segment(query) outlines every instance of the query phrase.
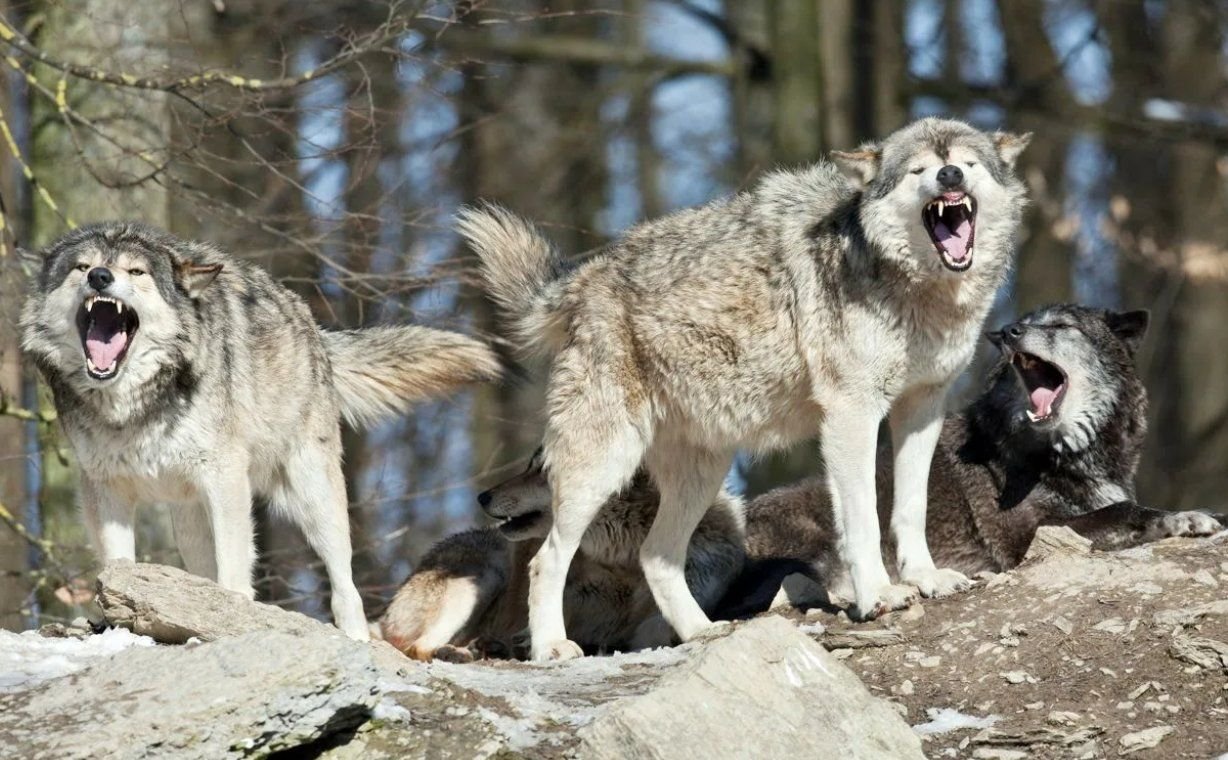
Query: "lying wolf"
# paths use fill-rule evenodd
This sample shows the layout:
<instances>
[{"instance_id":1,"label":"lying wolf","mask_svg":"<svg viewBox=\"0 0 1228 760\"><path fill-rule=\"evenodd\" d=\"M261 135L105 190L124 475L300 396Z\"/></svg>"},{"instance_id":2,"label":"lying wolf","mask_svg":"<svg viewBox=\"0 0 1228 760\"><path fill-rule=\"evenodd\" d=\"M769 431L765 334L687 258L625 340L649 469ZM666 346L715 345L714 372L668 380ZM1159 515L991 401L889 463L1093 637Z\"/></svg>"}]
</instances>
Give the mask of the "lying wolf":
<instances>
[{"instance_id":1,"label":"lying wolf","mask_svg":"<svg viewBox=\"0 0 1228 760\"><path fill-rule=\"evenodd\" d=\"M1206 535L1220 529L1222 519L1198 511L1172 512L1137 505L1133 480L1146 432L1147 394L1134 366L1134 356L1149 322L1145 310L1121 313L1062 304L1035 311L988 337L1003 351L982 395L963 413L947 416L930 472L927 538L936 562L967 574L1006 570L1020 563L1039 525L1066 525L1092 540L1095 549L1119 549L1170 536ZM823 481L815 479L766 493L748 504L748 568L722 604L723 615L734 617L766 609L786 576L784 595L795 604L849 597L848 580L842 570ZM879 505L885 520L893 484L886 468L878 476Z\"/></svg>"},{"instance_id":2,"label":"lying wolf","mask_svg":"<svg viewBox=\"0 0 1228 760\"><path fill-rule=\"evenodd\" d=\"M445 538L431 549L394 599L380 622L381 636L409 656L422 660L437 658L468 661L476 654L501 654L517 649L519 635L527 627L528 575L530 560L551 528L550 493L539 450L524 473L499 484L478 497L486 513L502 521L498 528L476 529ZM608 500L586 532L567 579L563 602L569 632L588 651L628 650L670 644L671 631L657 610L639 565L638 552L656 513L659 496L641 471L628 488ZM685 570L688 586L705 611L711 612L743 565L743 506L740 499L721 490L690 540Z\"/></svg>"},{"instance_id":3,"label":"lying wolf","mask_svg":"<svg viewBox=\"0 0 1228 760\"><path fill-rule=\"evenodd\" d=\"M1012 167L1028 137L983 133L961 122L926 118L854 153L833 154L833 162L770 175L746 193L639 225L571 273L561 274L558 254L530 224L496 208L468 210L458 226L482 261L485 284L523 345L553 355L544 446L554 497L554 524L533 564L529 605L534 659L564 659L582 653L567 637L562 602L568 565L604 502L630 480L642 463L662 492L662 508L640 551L644 572L662 614L684 641L711 623L688 589L683 571L689 536L714 499L737 449L770 450L819 434L842 552L850 566L859 616L870 617L911 604L918 590L926 596L950 593L969 584L960 573L936 568L925 543L926 480L948 389L968 364L995 291L1008 270L1025 196ZM892 522L901 585L893 585L882 561L874 481L877 430L888 413L896 450L897 501Z\"/></svg>"},{"instance_id":4,"label":"lying wolf","mask_svg":"<svg viewBox=\"0 0 1228 760\"><path fill-rule=\"evenodd\" d=\"M358 425L404 410L414 401L498 375L498 360L487 346L466 336L420 327L392 327L330 332L317 327L305 303L256 266L201 243L189 242L140 224L113 222L76 229L48 247L22 316L23 348L50 385L61 422L80 466L79 497L92 543L101 560L134 559L133 514L137 504L158 503L172 505L175 540L188 570L249 596L255 552L251 513L253 493L267 497L273 511L297 523L328 569L335 623L351 637L367 638L367 624L352 576L346 491L341 468L340 417Z\"/></svg>"}]
</instances>

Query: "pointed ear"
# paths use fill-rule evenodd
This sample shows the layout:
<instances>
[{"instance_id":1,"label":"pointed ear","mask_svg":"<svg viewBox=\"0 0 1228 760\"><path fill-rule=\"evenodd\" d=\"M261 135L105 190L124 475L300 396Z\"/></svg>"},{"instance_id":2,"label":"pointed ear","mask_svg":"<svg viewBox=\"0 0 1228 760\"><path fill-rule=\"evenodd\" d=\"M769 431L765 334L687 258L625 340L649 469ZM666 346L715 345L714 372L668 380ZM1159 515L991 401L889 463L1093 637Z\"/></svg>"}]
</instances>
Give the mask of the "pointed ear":
<instances>
[{"instance_id":1,"label":"pointed ear","mask_svg":"<svg viewBox=\"0 0 1228 760\"><path fill-rule=\"evenodd\" d=\"M876 177L879 171L881 160L881 148L876 145L871 144L861 146L855 152L831 151L830 158L837 168L859 188L864 188Z\"/></svg>"},{"instance_id":2,"label":"pointed ear","mask_svg":"<svg viewBox=\"0 0 1228 760\"><path fill-rule=\"evenodd\" d=\"M1007 166L1013 168L1018 157L1029 144L1032 138L1032 133L1017 134L1005 132L995 132L992 136L999 156Z\"/></svg>"},{"instance_id":3,"label":"pointed ear","mask_svg":"<svg viewBox=\"0 0 1228 760\"><path fill-rule=\"evenodd\" d=\"M1108 312L1106 318L1107 323L1111 331L1126 344L1131 354L1135 353L1143 340L1150 320L1149 310L1136 310L1127 312Z\"/></svg>"},{"instance_id":4,"label":"pointed ear","mask_svg":"<svg viewBox=\"0 0 1228 760\"><path fill-rule=\"evenodd\" d=\"M190 297L197 298L213 281L222 270L223 265L219 263L210 265L198 265L190 261L179 263L177 270L179 279Z\"/></svg>"}]
</instances>

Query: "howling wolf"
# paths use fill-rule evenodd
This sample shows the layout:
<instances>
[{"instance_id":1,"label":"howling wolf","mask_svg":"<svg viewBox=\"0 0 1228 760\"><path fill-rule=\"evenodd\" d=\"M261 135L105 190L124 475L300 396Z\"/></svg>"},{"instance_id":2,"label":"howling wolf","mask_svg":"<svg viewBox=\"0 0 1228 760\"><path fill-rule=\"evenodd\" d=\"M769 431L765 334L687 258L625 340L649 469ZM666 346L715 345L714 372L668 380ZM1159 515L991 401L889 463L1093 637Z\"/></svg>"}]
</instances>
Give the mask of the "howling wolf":
<instances>
[{"instance_id":1,"label":"howling wolf","mask_svg":"<svg viewBox=\"0 0 1228 760\"><path fill-rule=\"evenodd\" d=\"M273 281L265 271L206 244L181 240L167 233L136 223L110 222L77 229L49 246L22 315L23 349L51 386L60 420L79 462L81 504L92 543L102 561L135 558L133 515L138 503L171 504L176 542L188 569L251 597L255 551L251 513L254 493L268 498L271 509L297 523L326 566L332 590L332 611L337 625L353 638L367 638L367 624L352 576L346 490L341 467L340 417L359 425L405 410L412 402L499 374L497 358L483 343L458 334L412 326L333 331L319 329L302 299Z\"/></svg>"},{"instance_id":2,"label":"howling wolf","mask_svg":"<svg viewBox=\"0 0 1228 760\"><path fill-rule=\"evenodd\" d=\"M558 254L531 224L492 206L463 212L458 227L481 259L487 287L522 346L552 355L544 456L553 492L554 525L532 565L529 606L534 659L577 657L582 650L566 637L562 600L568 566L597 510L644 465L662 492L661 508L640 552L644 573L661 613L684 641L711 624L685 584L684 565L689 536L712 502L739 446L762 452L819 434L841 547L851 574L857 613L866 618L911 604L916 594L941 595L967 586L964 575L935 567L925 542L926 482L948 389L970 360L995 291L1008 270L1026 193L1012 166L1029 138L1005 133L984 133L958 121L925 119L890 136L806 169L773 173L746 193L639 225L572 272L563 272ZM887 415L895 442L897 498L891 526L902 585L893 585L881 558L874 478L877 430Z\"/></svg>"}]
</instances>

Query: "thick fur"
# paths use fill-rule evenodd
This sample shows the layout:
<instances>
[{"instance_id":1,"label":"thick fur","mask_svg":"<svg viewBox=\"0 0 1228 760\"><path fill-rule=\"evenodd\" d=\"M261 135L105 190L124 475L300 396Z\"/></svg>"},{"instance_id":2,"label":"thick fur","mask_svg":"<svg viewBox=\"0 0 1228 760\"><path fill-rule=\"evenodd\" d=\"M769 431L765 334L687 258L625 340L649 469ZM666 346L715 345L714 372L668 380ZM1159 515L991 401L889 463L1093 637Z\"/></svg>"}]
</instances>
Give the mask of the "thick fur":
<instances>
[{"instance_id":1,"label":"thick fur","mask_svg":"<svg viewBox=\"0 0 1228 760\"><path fill-rule=\"evenodd\" d=\"M1145 312L1117 313L1064 304L1032 312L994 336L1005 352L979 398L964 412L947 416L930 471L927 539L936 562L966 574L1011 569L1021 561L1039 525L1066 525L1091 539L1096 549L1118 549L1170 536L1203 535L1219 530L1223 520L1202 512L1172 512L1140 506L1134 501L1134 478L1146 431L1147 397L1133 362L1147 322ZM799 572L785 583L784 596L796 604L848 596L848 584L842 570L826 492L822 480L810 480L759 496L748 505L748 567L722 604L722 615L736 616L766 609L786 575ZM1066 377L1066 396L1049 419L1037 423L1028 419L1029 396L1009 357L1021 351L1060 366ZM881 517L886 520L893 488L889 468L881 469L877 480Z\"/></svg>"},{"instance_id":2,"label":"thick fur","mask_svg":"<svg viewBox=\"0 0 1228 760\"><path fill-rule=\"evenodd\" d=\"M459 227L481 258L488 284L521 339L554 355L549 383L545 451L553 490L554 525L532 566L530 616L535 659L567 658L581 652L566 636L562 600L569 563L601 505L644 465L662 491L662 506L641 550L642 565L659 608L680 637L688 640L711 623L688 591L683 571L688 537L716 495L736 449L769 450L820 434L843 554L850 567L860 614L867 618L911 603L918 589L931 596L967 586L967 578L935 567L925 546L925 482L948 388L970 360L982 322L1009 267L1025 194L1011 167L1026 138L985 134L960 122L926 119L832 163L769 175L749 192L637 226L599 254L564 276L554 249L532 226L502 211L470 210ZM922 222L922 210L941 193L937 173L952 161L964 168L960 187L978 202L974 263L959 273L945 266ZM897 453L898 501L892 526L903 585L892 585L880 555L874 483L875 442L879 423L889 412Z\"/></svg>"},{"instance_id":3,"label":"thick fur","mask_svg":"<svg viewBox=\"0 0 1228 760\"><path fill-rule=\"evenodd\" d=\"M448 537L433 547L397 594L381 621L382 637L414 659L469 659L480 654L499 654L518 650L518 638L528 625L529 562L550 529L550 487L538 456L525 473L499 484L479 497L487 513L504 521L500 527L474 530ZM655 516L660 496L643 473L639 473L628 488L609 500L589 527L569 571L563 602L569 632L586 651L597 652L643 648L671 644L672 634L655 605L639 564L638 552ZM690 539L685 571L688 586L705 610L710 613L744 563L743 502L722 489Z\"/></svg>"},{"instance_id":4,"label":"thick fur","mask_svg":"<svg viewBox=\"0 0 1228 760\"><path fill-rule=\"evenodd\" d=\"M332 590L332 610L338 626L356 639L368 636L361 601L352 581L347 499L341 468L340 416L362 423L404 408L415 400L498 372L493 353L472 339L417 327L328 333L318 328L304 302L257 266L229 256L206 244L186 241L137 223L112 222L81 228L61 238L44 252L43 267L22 312L23 348L50 385L62 424L80 465L79 497L94 546L101 560L134 559L133 513L138 504L158 503L172 506L176 541L188 569L252 597L251 575L255 552L251 514L253 493L267 497L273 510L297 523L326 565ZM101 295L117 300L140 321L114 374L101 380L87 372L85 342L77 324L87 299ZM101 291L88 280L101 268L112 281Z\"/></svg>"}]
</instances>

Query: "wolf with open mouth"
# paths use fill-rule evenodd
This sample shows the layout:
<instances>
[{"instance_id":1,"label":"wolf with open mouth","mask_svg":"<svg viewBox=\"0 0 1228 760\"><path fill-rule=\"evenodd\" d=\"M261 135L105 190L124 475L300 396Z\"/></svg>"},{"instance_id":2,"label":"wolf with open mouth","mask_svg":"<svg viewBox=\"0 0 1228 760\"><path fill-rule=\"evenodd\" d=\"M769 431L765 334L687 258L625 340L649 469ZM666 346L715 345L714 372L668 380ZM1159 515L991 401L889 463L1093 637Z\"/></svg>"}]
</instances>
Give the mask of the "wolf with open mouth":
<instances>
[{"instance_id":1,"label":"wolf with open mouth","mask_svg":"<svg viewBox=\"0 0 1228 760\"><path fill-rule=\"evenodd\" d=\"M251 597L255 551L251 515L254 493L267 498L274 512L295 522L324 562L330 580L334 620L348 635L365 639L368 627L352 576L346 490L341 468L340 418L361 425L407 409L412 402L499 374L499 362L488 346L466 336L412 325L332 332L318 328L304 301L256 266L213 248L135 223L111 222L75 229L48 247L22 314L22 347L52 389L59 417L77 459L81 502L90 538L101 561L135 558L133 515L138 504L170 505L176 542L188 570Z\"/></svg>"},{"instance_id":2,"label":"wolf with open mouth","mask_svg":"<svg viewBox=\"0 0 1228 760\"><path fill-rule=\"evenodd\" d=\"M935 561L966 574L1004 571L1021 563L1039 525L1067 526L1091 540L1096 550L1120 549L1167 537L1210 535L1228 526L1228 516L1199 511L1170 511L1137 504L1134 477L1146 434L1147 398L1133 359L1148 325L1147 311L1117 312L1064 303L1037 310L987 336L1003 352L981 393L965 411L947 416L929 475L928 543ZM794 605L849 597L849 584L839 562L836 535L821 480L812 479L758 496L747 507L747 567L722 604L723 614L734 618L770 607L784 580L784 597ZM878 471L879 504L885 520L893 486L889 467Z\"/></svg>"},{"instance_id":3,"label":"wolf with open mouth","mask_svg":"<svg viewBox=\"0 0 1228 760\"><path fill-rule=\"evenodd\" d=\"M986 132L954 120L922 119L876 142L803 169L774 172L741 194L638 225L570 272L551 243L529 223L497 207L471 209L461 214L459 228L480 258L487 290L509 320L509 331L523 349L553 357L544 450L556 505L553 526L535 561L530 602L534 658L555 659L579 655L580 648L567 640L562 604L569 564L602 504L644 466L663 493L659 515L641 550L645 575L664 617L685 641L712 624L686 585L684 567L688 538L718 490L737 450L767 451L818 435L856 594L855 613L866 619L910 604L919 596L947 595L969 585L961 574L935 566L925 543L926 479L949 388L971 359L993 297L1009 268L1026 193L1013 168L1028 136ZM902 583L892 583L881 557L873 472L878 428L887 417L896 445L898 493L891 528Z\"/></svg>"}]
</instances>

